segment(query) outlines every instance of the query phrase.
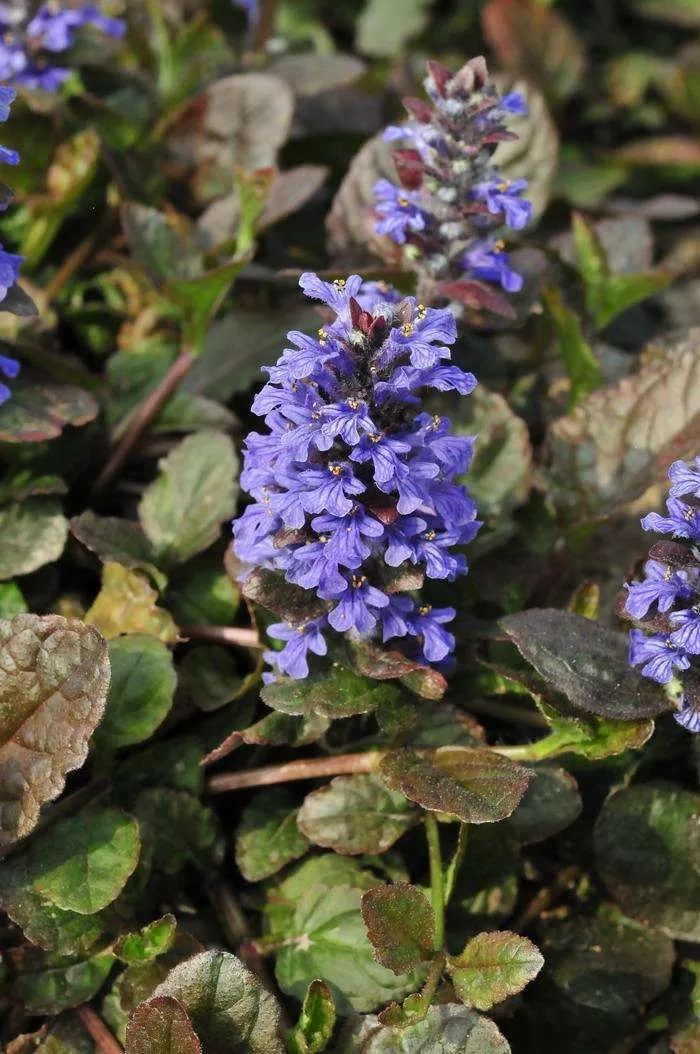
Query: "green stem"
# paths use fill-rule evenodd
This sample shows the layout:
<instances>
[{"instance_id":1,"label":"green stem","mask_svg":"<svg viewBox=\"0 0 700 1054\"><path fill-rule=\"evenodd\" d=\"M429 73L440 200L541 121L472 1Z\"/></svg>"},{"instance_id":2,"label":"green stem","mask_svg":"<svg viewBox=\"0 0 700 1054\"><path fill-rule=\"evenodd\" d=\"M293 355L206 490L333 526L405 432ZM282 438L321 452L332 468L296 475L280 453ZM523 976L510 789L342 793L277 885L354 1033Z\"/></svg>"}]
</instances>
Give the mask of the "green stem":
<instances>
[{"instance_id":1,"label":"green stem","mask_svg":"<svg viewBox=\"0 0 700 1054\"><path fill-rule=\"evenodd\" d=\"M468 824L460 822L457 843L453 856L445 872L444 902L446 907L448 905L452 896L456 880L467 846Z\"/></svg>"},{"instance_id":2,"label":"green stem","mask_svg":"<svg viewBox=\"0 0 700 1054\"><path fill-rule=\"evenodd\" d=\"M426 813L424 820L429 856L432 903L435 921L434 949L439 952L443 951L444 941L444 926L445 896L444 879L440 841L439 830L436 818L432 813Z\"/></svg>"}]
</instances>

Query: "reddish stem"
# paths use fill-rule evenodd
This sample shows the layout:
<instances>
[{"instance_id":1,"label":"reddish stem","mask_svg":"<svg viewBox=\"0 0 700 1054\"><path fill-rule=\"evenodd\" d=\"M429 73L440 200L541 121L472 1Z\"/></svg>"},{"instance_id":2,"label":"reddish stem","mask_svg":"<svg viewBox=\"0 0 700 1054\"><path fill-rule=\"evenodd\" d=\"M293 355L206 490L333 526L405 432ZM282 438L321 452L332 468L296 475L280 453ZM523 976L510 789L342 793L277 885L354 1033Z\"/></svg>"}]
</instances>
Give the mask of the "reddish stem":
<instances>
[{"instance_id":1,"label":"reddish stem","mask_svg":"<svg viewBox=\"0 0 700 1054\"><path fill-rule=\"evenodd\" d=\"M368 773L376 769L382 755L377 752L366 752L328 757L303 759L278 765L271 765L252 770L221 774L211 777L207 785L211 794L273 784L345 774Z\"/></svg>"},{"instance_id":2,"label":"reddish stem","mask_svg":"<svg viewBox=\"0 0 700 1054\"><path fill-rule=\"evenodd\" d=\"M77 1008L77 1013L83 1025L97 1045L101 1054L125 1054L121 1044L116 1040L103 1021L89 1006L85 1005Z\"/></svg>"},{"instance_id":3,"label":"reddish stem","mask_svg":"<svg viewBox=\"0 0 700 1054\"><path fill-rule=\"evenodd\" d=\"M98 478L93 488L93 495L99 494L118 473L138 442L173 394L196 360L190 349L186 347L180 353L162 380L131 415L128 429L117 445Z\"/></svg>"}]
</instances>

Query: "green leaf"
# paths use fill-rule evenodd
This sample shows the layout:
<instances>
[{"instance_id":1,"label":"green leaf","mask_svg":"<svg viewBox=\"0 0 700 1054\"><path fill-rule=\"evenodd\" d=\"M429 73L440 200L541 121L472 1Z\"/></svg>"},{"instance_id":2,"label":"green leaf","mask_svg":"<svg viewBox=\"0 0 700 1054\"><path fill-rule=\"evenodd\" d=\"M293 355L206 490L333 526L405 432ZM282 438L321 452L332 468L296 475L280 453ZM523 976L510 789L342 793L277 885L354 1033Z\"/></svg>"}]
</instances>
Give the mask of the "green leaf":
<instances>
[{"instance_id":1,"label":"green leaf","mask_svg":"<svg viewBox=\"0 0 700 1054\"><path fill-rule=\"evenodd\" d=\"M267 929L271 942L279 945L276 952L276 977L283 991L302 999L310 982L318 977L326 982L333 994L339 1013L347 1013L351 1007L361 1012L374 1008L391 999L403 997L417 985L418 975L411 974L399 978L376 962L363 925L360 908L362 892L376 885L376 877L352 860L333 854L326 854L303 862L281 883L270 889L265 910Z\"/></svg>"},{"instance_id":2,"label":"green leaf","mask_svg":"<svg viewBox=\"0 0 700 1054\"><path fill-rule=\"evenodd\" d=\"M198 709L207 712L219 709L238 697L244 682L238 671L238 667L230 652L219 646L202 645L193 648L188 652L180 666L180 685Z\"/></svg>"},{"instance_id":3,"label":"green leaf","mask_svg":"<svg viewBox=\"0 0 700 1054\"><path fill-rule=\"evenodd\" d=\"M573 409L583 396L603 385L603 375L599 362L583 334L579 317L575 312L566 307L558 289L551 286L545 293L543 298L557 339L558 350L568 374L570 385L568 409Z\"/></svg>"},{"instance_id":4,"label":"green leaf","mask_svg":"<svg viewBox=\"0 0 700 1054\"><path fill-rule=\"evenodd\" d=\"M500 623L525 659L530 662L551 688L565 695L573 707L598 716L616 720L632 720L651 717L668 710L668 702L655 685L628 665L628 642L626 637L582 616L557 609L538 609L534 608L501 618Z\"/></svg>"},{"instance_id":5,"label":"green leaf","mask_svg":"<svg viewBox=\"0 0 700 1054\"><path fill-rule=\"evenodd\" d=\"M203 787L203 771L201 764L204 753L203 743L192 734L154 742L149 746L122 759L113 774L115 787L123 802L130 804L138 791L150 786L160 785L186 791L196 797L200 797Z\"/></svg>"},{"instance_id":6,"label":"green leaf","mask_svg":"<svg viewBox=\"0 0 700 1054\"><path fill-rule=\"evenodd\" d=\"M507 931L478 934L469 941L460 955L449 959L449 969L456 992L461 1001L480 1010L488 1010L494 1005L519 992L538 974L544 963L544 959L535 945L526 938Z\"/></svg>"},{"instance_id":7,"label":"green leaf","mask_svg":"<svg viewBox=\"0 0 700 1054\"><path fill-rule=\"evenodd\" d=\"M299 812L298 819L299 828L312 843L343 853L358 854L384 853L419 819L419 812L411 806L404 796L387 788L375 773L336 777L327 785L307 795Z\"/></svg>"},{"instance_id":8,"label":"green leaf","mask_svg":"<svg viewBox=\"0 0 700 1054\"><path fill-rule=\"evenodd\" d=\"M169 950L172 946L174 940L177 923L175 917L171 914L167 914L161 918L154 920L139 931L121 936L114 946L114 952L121 961L129 965L138 964L148 962Z\"/></svg>"},{"instance_id":9,"label":"green leaf","mask_svg":"<svg viewBox=\"0 0 700 1054\"><path fill-rule=\"evenodd\" d=\"M135 258L147 272L154 283L159 284L176 278L185 279L196 277L202 271L203 259L201 251L197 248L194 235L189 222L184 216L167 215L154 208L135 202L127 202L122 206L121 215L125 234Z\"/></svg>"},{"instance_id":10,"label":"green leaf","mask_svg":"<svg viewBox=\"0 0 700 1054\"><path fill-rule=\"evenodd\" d=\"M631 275L613 273L595 231L580 214L575 214L573 220L573 234L579 266L585 285L586 306L598 328L602 329L621 312L639 301L666 287L673 277L663 272L649 272Z\"/></svg>"},{"instance_id":11,"label":"green leaf","mask_svg":"<svg viewBox=\"0 0 700 1054\"><path fill-rule=\"evenodd\" d=\"M92 421L99 413L99 404L92 394L76 385L61 383L23 368L19 378L12 385L12 397L0 406L0 441L9 443L40 442L57 438L67 426L79 427Z\"/></svg>"},{"instance_id":12,"label":"green leaf","mask_svg":"<svg viewBox=\"0 0 700 1054\"><path fill-rule=\"evenodd\" d=\"M498 393L489 391L479 384L469 400L460 400L465 406L457 404L450 414L455 433L461 435L479 435L474 457L468 472L468 486L477 504L480 516L496 522L526 500L531 487L533 452L526 423L515 414L504 397ZM458 481L467 484L466 474Z\"/></svg>"},{"instance_id":13,"label":"green leaf","mask_svg":"<svg viewBox=\"0 0 700 1054\"><path fill-rule=\"evenodd\" d=\"M667 783L656 785L635 785L618 791L606 801L596 824L595 843L598 869L608 889L625 913L678 940L700 941L700 872L696 866L700 849L700 796Z\"/></svg>"},{"instance_id":14,"label":"green leaf","mask_svg":"<svg viewBox=\"0 0 700 1054\"><path fill-rule=\"evenodd\" d=\"M111 751L148 740L168 714L172 705L177 680L170 652L161 642L149 636L134 634L116 638L109 643L109 654L112 676L104 718L95 735L95 744L98 749Z\"/></svg>"},{"instance_id":15,"label":"green leaf","mask_svg":"<svg viewBox=\"0 0 700 1054\"><path fill-rule=\"evenodd\" d=\"M335 1007L331 991L323 981L313 980L309 986L305 995L298 1023L287 1037L288 1054L321 1054L325 1051L333 1033L336 1018Z\"/></svg>"},{"instance_id":16,"label":"green leaf","mask_svg":"<svg viewBox=\"0 0 700 1054\"><path fill-rule=\"evenodd\" d=\"M654 731L654 722L650 720L627 721L584 716L573 718L563 716L558 711L538 700L538 706L550 725L550 733L526 749L528 761L544 760L569 753L577 754L590 760L598 760L621 754L628 750L636 750L645 744Z\"/></svg>"},{"instance_id":17,"label":"green leaf","mask_svg":"<svg viewBox=\"0 0 700 1054\"><path fill-rule=\"evenodd\" d=\"M285 789L273 788L259 793L244 809L236 837L235 848L236 864L246 880L250 882L257 882L277 872L288 863L304 855L308 848L308 842L297 826L297 806L293 795Z\"/></svg>"},{"instance_id":18,"label":"green leaf","mask_svg":"<svg viewBox=\"0 0 700 1054\"><path fill-rule=\"evenodd\" d=\"M594 918L579 917L555 925L547 930L544 949L549 974L555 985L577 1004L601 1012L617 1015L631 1012L636 1015L640 1006L651 1001L669 985L674 958L673 942L665 936L627 918L611 905L602 907Z\"/></svg>"},{"instance_id":19,"label":"green leaf","mask_svg":"<svg viewBox=\"0 0 700 1054\"><path fill-rule=\"evenodd\" d=\"M209 556L202 556L180 567L170 584L167 596L167 602L179 626L184 628L201 625L231 625L237 613L240 597L239 591L224 571L219 561Z\"/></svg>"},{"instance_id":20,"label":"green leaf","mask_svg":"<svg viewBox=\"0 0 700 1054\"><path fill-rule=\"evenodd\" d=\"M20 503L13 503L0 509L0 532L3 542L0 558L0 580L7 580L19 575L28 574L47 564L58 560L64 549L68 531L68 523L61 511L61 504L53 498L35 497Z\"/></svg>"},{"instance_id":21,"label":"green leaf","mask_svg":"<svg viewBox=\"0 0 700 1054\"><path fill-rule=\"evenodd\" d=\"M185 438L159 465L159 476L145 490L139 506L139 518L158 559L173 563L181 563L210 546L219 536L221 523L234 515L236 501L238 461L231 440L222 433L202 432Z\"/></svg>"},{"instance_id":22,"label":"green leaf","mask_svg":"<svg viewBox=\"0 0 700 1054\"><path fill-rule=\"evenodd\" d=\"M4 862L0 872L0 907L22 930L27 940L44 949L63 955L88 953L102 933L103 925L102 919L96 915L86 915L60 909L41 896L34 887L35 870L27 859L25 854L20 857Z\"/></svg>"},{"instance_id":23,"label":"green leaf","mask_svg":"<svg viewBox=\"0 0 700 1054\"><path fill-rule=\"evenodd\" d=\"M14 581L0 583L0 619L11 619L16 615L26 613L28 608L20 587Z\"/></svg>"},{"instance_id":24,"label":"green leaf","mask_svg":"<svg viewBox=\"0 0 700 1054\"><path fill-rule=\"evenodd\" d=\"M202 1054L202 1047L193 1025L182 1003L171 996L158 996L141 1003L133 1013L126 1030L125 1054Z\"/></svg>"},{"instance_id":25,"label":"green leaf","mask_svg":"<svg viewBox=\"0 0 700 1054\"><path fill-rule=\"evenodd\" d=\"M244 257L219 268L187 278L171 279L165 289L165 295L183 312L183 330L185 339L198 354L201 348L210 323L233 282L249 259Z\"/></svg>"},{"instance_id":26,"label":"green leaf","mask_svg":"<svg viewBox=\"0 0 700 1054\"><path fill-rule=\"evenodd\" d=\"M373 682L334 662L331 669L326 672L314 674L302 681L282 677L262 689L261 697L266 704L277 711L295 716L315 714L331 718L341 718L370 712L380 705L393 701L400 694L396 685Z\"/></svg>"},{"instance_id":27,"label":"green leaf","mask_svg":"<svg viewBox=\"0 0 700 1054\"><path fill-rule=\"evenodd\" d=\"M66 774L82 765L87 755L88 741L104 711L109 681L109 667L106 643L96 630L77 620L56 616L18 615L11 622L0 620L0 846L6 846L29 833L36 826L41 805L56 798L63 790Z\"/></svg>"},{"instance_id":28,"label":"green leaf","mask_svg":"<svg viewBox=\"0 0 700 1054\"><path fill-rule=\"evenodd\" d=\"M434 0L373 0L367 0L357 22L355 45L360 53L372 56L389 57L399 54L407 43L421 32L427 22L429 9Z\"/></svg>"},{"instance_id":29,"label":"green leaf","mask_svg":"<svg viewBox=\"0 0 700 1054\"><path fill-rule=\"evenodd\" d=\"M340 1049L338 1054L510 1054L510 1047L494 1022L467 1008L453 1004L431 1006L423 1020L401 1029L383 1026L377 1017L367 1016L357 1023L352 1032Z\"/></svg>"},{"instance_id":30,"label":"green leaf","mask_svg":"<svg viewBox=\"0 0 700 1054\"><path fill-rule=\"evenodd\" d=\"M532 769L532 778L523 798L511 816L505 821L505 825L516 840L522 844L538 843L562 831L577 819L582 809L582 800L575 780L564 768L552 765L540 765Z\"/></svg>"},{"instance_id":31,"label":"green leaf","mask_svg":"<svg viewBox=\"0 0 700 1054\"><path fill-rule=\"evenodd\" d=\"M434 952L435 922L432 906L421 891L408 883L400 882L371 889L362 894L361 907L363 920L377 960L397 975L416 967L433 957Z\"/></svg>"},{"instance_id":32,"label":"green leaf","mask_svg":"<svg viewBox=\"0 0 700 1054\"><path fill-rule=\"evenodd\" d=\"M449 814L467 823L492 823L503 819L511 814L525 793L530 777L529 771L501 756L485 749L443 747L435 751L428 757L407 750L393 751L383 756L379 769L379 775L388 787L401 793L425 809Z\"/></svg>"},{"instance_id":33,"label":"green leaf","mask_svg":"<svg viewBox=\"0 0 700 1054\"><path fill-rule=\"evenodd\" d=\"M34 886L41 895L59 908L85 914L93 914L110 904L119 894L135 869L139 859L140 843L138 823L126 814L113 808L96 808L82 811L80 815L59 820L30 849L30 859L34 875Z\"/></svg>"},{"instance_id":34,"label":"green leaf","mask_svg":"<svg viewBox=\"0 0 700 1054\"><path fill-rule=\"evenodd\" d=\"M97 171L100 158L101 144L97 130L89 127L62 143L58 148L48 170L46 183L48 193L32 202L30 223L20 251L25 258L25 265L28 269L36 267L42 260L71 210L90 185Z\"/></svg>"},{"instance_id":35,"label":"green leaf","mask_svg":"<svg viewBox=\"0 0 700 1054\"><path fill-rule=\"evenodd\" d=\"M206 872L210 867L219 865L223 856L223 847L216 817L211 809L203 805L194 797L185 791L166 788L153 788L142 792L136 800L134 811L141 827L145 850L152 854L154 866L168 874L177 874L188 862ZM187 832L187 838L183 839L182 832Z\"/></svg>"},{"instance_id":36,"label":"green leaf","mask_svg":"<svg viewBox=\"0 0 700 1054\"><path fill-rule=\"evenodd\" d=\"M173 644L179 639L178 630L169 612L157 605L158 593L152 589L146 576L135 570L130 570L121 564L107 561L103 566L101 590L85 616L85 621L99 629L107 639L117 638L122 634L144 634L163 642Z\"/></svg>"},{"instance_id":37,"label":"green leaf","mask_svg":"<svg viewBox=\"0 0 700 1054\"><path fill-rule=\"evenodd\" d=\"M318 330L321 320L315 308L296 304L290 305L275 305L274 309L238 309L214 322L206 336L202 353L183 382L183 390L188 393L204 395L221 400L229 400L234 394L246 391L253 384L262 380L261 367L278 359L288 331L294 329L305 331ZM314 57L307 54L304 59Z\"/></svg>"},{"instance_id":38,"label":"green leaf","mask_svg":"<svg viewBox=\"0 0 700 1054\"><path fill-rule=\"evenodd\" d=\"M13 984L13 994L23 1003L29 1014L56 1014L68 1008L78 1006L92 998L105 982L115 960L111 952L102 952L90 958L63 965L44 965L16 977Z\"/></svg>"},{"instance_id":39,"label":"green leaf","mask_svg":"<svg viewBox=\"0 0 700 1054\"><path fill-rule=\"evenodd\" d=\"M74 537L89 550L97 555L102 562L118 563L131 570L144 570L159 589L164 589L166 582L165 576L152 563L153 554L149 543L140 525L132 521L111 517L101 517L88 510L70 520L70 530Z\"/></svg>"},{"instance_id":40,"label":"green leaf","mask_svg":"<svg viewBox=\"0 0 700 1054\"><path fill-rule=\"evenodd\" d=\"M248 968L232 954L212 950L203 952L176 966L154 992L155 997L172 996L181 1002L194 1025L207 1054L284 1054L280 1008L274 998Z\"/></svg>"}]
</instances>

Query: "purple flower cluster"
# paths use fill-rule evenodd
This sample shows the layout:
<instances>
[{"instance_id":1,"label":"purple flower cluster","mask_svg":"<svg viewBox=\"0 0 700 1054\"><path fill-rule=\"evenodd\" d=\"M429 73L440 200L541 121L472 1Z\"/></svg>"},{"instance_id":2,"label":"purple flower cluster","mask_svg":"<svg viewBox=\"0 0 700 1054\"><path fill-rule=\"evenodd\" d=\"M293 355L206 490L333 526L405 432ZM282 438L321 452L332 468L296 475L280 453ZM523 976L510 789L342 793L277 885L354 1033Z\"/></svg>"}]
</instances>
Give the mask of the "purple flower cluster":
<instances>
[{"instance_id":1,"label":"purple flower cluster","mask_svg":"<svg viewBox=\"0 0 700 1054\"><path fill-rule=\"evenodd\" d=\"M106 17L94 3L51 0L42 4L32 13L33 5L21 1L5 2L0 0L0 81L29 88L55 92L71 73L70 69L54 64L53 56L65 52L73 45L76 31L85 25L93 25L113 38L122 38L126 29L122 19Z\"/></svg>"},{"instance_id":2,"label":"purple flower cluster","mask_svg":"<svg viewBox=\"0 0 700 1054\"><path fill-rule=\"evenodd\" d=\"M516 137L504 127L509 117L526 113L525 101L518 92L501 96L489 80L484 58L474 58L455 74L431 61L425 85L433 106L415 97L403 100L411 119L404 125L387 127L384 139L405 144L393 154L401 187L381 178L375 186L376 231L411 249L408 258L423 280L426 294L446 296L464 304L497 309L503 298L483 283L493 284L512 294L522 288L523 278L511 268L503 240L495 236L498 228L523 229L531 218L532 207L522 195L528 186L525 180L506 181L491 162L498 142Z\"/></svg>"},{"instance_id":3,"label":"purple flower cluster","mask_svg":"<svg viewBox=\"0 0 700 1054\"><path fill-rule=\"evenodd\" d=\"M22 257L5 251L0 244L0 305L6 298L9 291L17 281ZM0 122L5 122L9 117L11 105L17 95L12 88L0 86ZM14 379L19 374L20 364L15 358L0 354L0 373L9 380ZM19 163L20 157L16 151L0 146L0 162L15 165ZM6 208L11 196L9 188L2 188L3 192L0 196L0 211ZM4 403L11 395L9 387L0 381L0 404Z\"/></svg>"},{"instance_id":4,"label":"purple flower cluster","mask_svg":"<svg viewBox=\"0 0 700 1054\"><path fill-rule=\"evenodd\" d=\"M630 631L630 664L641 667L642 674L662 684L667 684L676 676L683 682L683 693L676 720L690 731L700 732L700 548L700 457L696 457L694 467L683 461L674 461L669 470L670 487L666 517L652 512L641 520L644 529L670 535L675 541L662 541L654 545L644 566L645 578L629 585L624 612L642 626Z\"/></svg>"},{"instance_id":5,"label":"purple flower cluster","mask_svg":"<svg viewBox=\"0 0 700 1054\"><path fill-rule=\"evenodd\" d=\"M453 436L449 420L422 410L422 393L426 388L470 394L477 380L448 361L457 326L450 310L425 308L410 298L352 276L329 284L308 272L299 281L306 295L327 305L335 316L313 336L295 330L288 334L289 343L253 404L253 412L264 417L269 433L248 435L241 483L254 499L234 525L234 551L245 564L271 569L326 602L326 613L298 624L280 623L268 627L269 635L286 643L282 651L266 653L275 670L296 679L308 676L308 654L326 655L328 631L384 641L399 639L408 653L430 662L442 662L454 649L454 637L444 626L456 615L453 608L433 609L405 589L398 569L413 564L418 576L451 581L467 570L465 557L453 548L471 540L479 529L474 501L454 479L468 469L474 438Z\"/></svg>"}]
</instances>

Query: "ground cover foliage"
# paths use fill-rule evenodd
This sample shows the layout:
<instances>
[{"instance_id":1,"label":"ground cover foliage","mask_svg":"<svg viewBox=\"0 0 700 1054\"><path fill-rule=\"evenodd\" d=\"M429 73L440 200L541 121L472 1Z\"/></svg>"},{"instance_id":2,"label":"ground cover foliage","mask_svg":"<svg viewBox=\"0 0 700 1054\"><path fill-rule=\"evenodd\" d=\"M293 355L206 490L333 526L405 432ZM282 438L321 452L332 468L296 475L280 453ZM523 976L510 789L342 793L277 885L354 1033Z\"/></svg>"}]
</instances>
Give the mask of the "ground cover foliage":
<instances>
[{"instance_id":1,"label":"ground cover foliage","mask_svg":"<svg viewBox=\"0 0 700 1054\"><path fill-rule=\"evenodd\" d=\"M104 14L126 20L126 32L85 24L61 60L60 84L20 82L2 142L22 155L11 176L14 197L0 220L4 250L24 256L20 281L0 317L1 353L22 365L0 414L0 1047L9 1054L360 1054L525 1054L558 1048L576 1054L689 1054L700 1049L700 740L675 721L677 682L662 687L629 665L623 584L639 574L652 542L639 517L663 508L669 464L700 454L700 246L694 190L700 170L700 12L694 0L621 0L589 6L569 0L288 0L104 2ZM299 274L313 270L329 281L353 273L415 294L414 262L375 228L373 185L397 175L382 129L402 120L401 97L420 97L428 58L454 70L483 53L500 93L521 92L528 108L509 123L519 139L498 144L498 165L509 180L527 179L532 221L507 235L510 260L524 280L507 298L451 288L434 297L462 296L453 361L480 382L469 398L433 391L426 408L478 442L467 482L484 526L467 548L469 575L424 587L431 604L454 606L455 665L446 673L378 642L337 638L304 678L265 682L261 642L269 625L323 615L328 602L260 568L241 583L229 525L249 503L239 483L243 439L256 424L250 405L293 329L314 335L329 317L298 291ZM422 576L409 563L395 568L389 591L421 589Z\"/></svg>"}]
</instances>

